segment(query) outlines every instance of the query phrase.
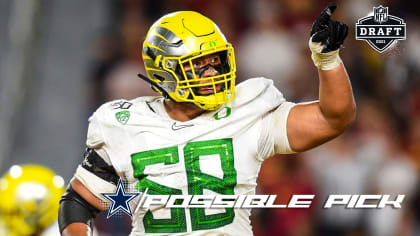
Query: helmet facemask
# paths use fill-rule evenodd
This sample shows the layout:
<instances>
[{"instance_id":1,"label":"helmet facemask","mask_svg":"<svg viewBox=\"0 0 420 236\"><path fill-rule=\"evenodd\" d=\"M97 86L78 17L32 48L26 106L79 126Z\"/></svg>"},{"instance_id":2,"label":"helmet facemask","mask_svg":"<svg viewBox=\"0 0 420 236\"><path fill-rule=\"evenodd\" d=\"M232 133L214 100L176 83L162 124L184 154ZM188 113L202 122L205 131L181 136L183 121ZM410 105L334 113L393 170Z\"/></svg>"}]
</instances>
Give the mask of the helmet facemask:
<instances>
[{"instance_id":1,"label":"helmet facemask","mask_svg":"<svg viewBox=\"0 0 420 236\"><path fill-rule=\"evenodd\" d=\"M170 72L176 81L176 87L174 93L177 102L191 102L203 109L208 110L214 110L227 103L233 100L235 80L235 69L234 60L231 59L233 52L233 48L229 48L227 49L212 50L205 52L201 52L197 55L188 55L178 58L166 57L163 62L163 69ZM202 62L205 57L217 58L217 61L203 64ZM176 64L175 69L166 68L166 65L173 65ZM212 74L211 76L205 76L206 70L210 70ZM165 63L165 61L173 61L169 63Z\"/></svg>"}]
</instances>

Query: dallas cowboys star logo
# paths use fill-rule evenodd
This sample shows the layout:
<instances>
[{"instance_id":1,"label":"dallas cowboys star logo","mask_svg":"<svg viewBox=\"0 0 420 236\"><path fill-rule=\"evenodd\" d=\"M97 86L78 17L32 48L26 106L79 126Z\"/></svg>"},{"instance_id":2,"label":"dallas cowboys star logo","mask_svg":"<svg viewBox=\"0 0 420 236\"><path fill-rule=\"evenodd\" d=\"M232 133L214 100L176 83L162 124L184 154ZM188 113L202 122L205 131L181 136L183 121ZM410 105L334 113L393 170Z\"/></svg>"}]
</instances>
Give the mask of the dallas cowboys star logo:
<instances>
[{"instance_id":1,"label":"dallas cowboys star logo","mask_svg":"<svg viewBox=\"0 0 420 236\"><path fill-rule=\"evenodd\" d=\"M130 207L128 203L136 197L140 193L127 193L125 192L122 180L120 178L118 183L117 188L115 193L101 193L104 197L111 201L112 203L111 207L108 209L108 213L107 218L109 218L120 210L124 212L130 216L132 216L131 208Z\"/></svg>"}]
</instances>

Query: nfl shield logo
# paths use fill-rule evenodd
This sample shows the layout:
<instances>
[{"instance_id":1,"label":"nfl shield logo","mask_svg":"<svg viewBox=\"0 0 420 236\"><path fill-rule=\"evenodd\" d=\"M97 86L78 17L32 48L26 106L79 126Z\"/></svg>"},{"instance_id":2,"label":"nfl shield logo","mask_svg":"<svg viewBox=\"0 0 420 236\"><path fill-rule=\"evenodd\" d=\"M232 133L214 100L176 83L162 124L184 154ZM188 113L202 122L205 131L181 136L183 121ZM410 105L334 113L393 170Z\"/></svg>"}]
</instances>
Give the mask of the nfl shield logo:
<instances>
[{"instance_id":1,"label":"nfl shield logo","mask_svg":"<svg viewBox=\"0 0 420 236\"><path fill-rule=\"evenodd\" d=\"M374 7L374 21L380 23L382 23L388 21L388 7L384 7L381 5L378 7Z\"/></svg>"}]
</instances>

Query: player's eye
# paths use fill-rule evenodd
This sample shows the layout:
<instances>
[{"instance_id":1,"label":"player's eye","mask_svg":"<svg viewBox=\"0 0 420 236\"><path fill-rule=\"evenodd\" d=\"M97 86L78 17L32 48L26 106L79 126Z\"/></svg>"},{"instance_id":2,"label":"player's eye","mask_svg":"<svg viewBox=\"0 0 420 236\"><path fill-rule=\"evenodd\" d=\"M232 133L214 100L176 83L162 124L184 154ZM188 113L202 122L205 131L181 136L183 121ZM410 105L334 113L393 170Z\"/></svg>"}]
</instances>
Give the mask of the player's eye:
<instances>
[{"instance_id":1,"label":"player's eye","mask_svg":"<svg viewBox=\"0 0 420 236\"><path fill-rule=\"evenodd\" d=\"M219 63L220 60L219 57L214 57L212 58L211 59L211 64L215 64Z\"/></svg>"},{"instance_id":2,"label":"player's eye","mask_svg":"<svg viewBox=\"0 0 420 236\"><path fill-rule=\"evenodd\" d=\"M197 61L198 62L193 62L193 67L196 69L200 67L202 63Z\"/></svg>"}]
</instances>

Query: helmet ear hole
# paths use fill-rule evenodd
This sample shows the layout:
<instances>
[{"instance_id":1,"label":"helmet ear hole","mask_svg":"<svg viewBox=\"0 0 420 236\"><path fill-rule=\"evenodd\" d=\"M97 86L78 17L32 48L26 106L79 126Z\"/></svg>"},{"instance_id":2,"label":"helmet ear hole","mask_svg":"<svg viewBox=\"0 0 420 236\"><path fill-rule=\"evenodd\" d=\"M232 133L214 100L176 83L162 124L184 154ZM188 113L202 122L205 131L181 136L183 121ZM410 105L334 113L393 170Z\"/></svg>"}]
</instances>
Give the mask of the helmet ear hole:
<instances>
[{"instance_id":1,"label":"helmet ear hole","mask_svg":"<svg viewBox=\"0 0 420 236\"><path fill-rule=\"evenodd\" d=\"M155 60L156 56L152 50L148 47L144 47L143 49L144 53L150 57L154 60Z\"/></svg>"}]
</instances>

